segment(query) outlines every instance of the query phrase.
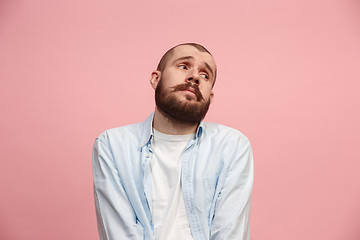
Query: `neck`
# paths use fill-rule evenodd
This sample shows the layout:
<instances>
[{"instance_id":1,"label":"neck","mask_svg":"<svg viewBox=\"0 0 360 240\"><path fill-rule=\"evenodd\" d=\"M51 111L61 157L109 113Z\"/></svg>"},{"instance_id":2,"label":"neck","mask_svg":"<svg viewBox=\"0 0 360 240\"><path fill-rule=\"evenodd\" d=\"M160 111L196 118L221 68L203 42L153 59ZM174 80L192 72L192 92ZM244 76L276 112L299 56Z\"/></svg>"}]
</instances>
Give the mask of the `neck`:
<instances>
[{"instance_id":1,"label":"neck","mask_svg":"<svg viewBox=\"0 0 360 240\"><path fill-rule=\"evenodd\" d=\"M179 122L171 118L165 113L156 107L155 110L153 122L153 127L158 131L162 133L173 135L182 135L195 133L198 126L198 124L190 124Z\"/></svg>"}]
</instances>

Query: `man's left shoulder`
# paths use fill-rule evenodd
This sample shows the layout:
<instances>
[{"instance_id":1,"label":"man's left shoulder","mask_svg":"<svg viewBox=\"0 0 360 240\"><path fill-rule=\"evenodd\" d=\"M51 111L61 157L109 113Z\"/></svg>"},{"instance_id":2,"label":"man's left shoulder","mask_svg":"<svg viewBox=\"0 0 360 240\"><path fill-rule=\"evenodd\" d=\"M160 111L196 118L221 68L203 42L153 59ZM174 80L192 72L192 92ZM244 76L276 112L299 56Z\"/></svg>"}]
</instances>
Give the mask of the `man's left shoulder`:
<instances>
[{"instance_id":1,"label":"man's left shoulder","mask_svg":"<svg viewBox=\"0 0 360 240\"><path fill-rule=\"evenodd\" d=\"M229 140L230 141L237 141L241 140L242 141L249 142L249 140L247 136L246 136L240 131L234 128L217 123L209 122L203 122L202 125L204 129L204 131L207 137L212 138L224 138Z\"/></svg>"}]
</instances>

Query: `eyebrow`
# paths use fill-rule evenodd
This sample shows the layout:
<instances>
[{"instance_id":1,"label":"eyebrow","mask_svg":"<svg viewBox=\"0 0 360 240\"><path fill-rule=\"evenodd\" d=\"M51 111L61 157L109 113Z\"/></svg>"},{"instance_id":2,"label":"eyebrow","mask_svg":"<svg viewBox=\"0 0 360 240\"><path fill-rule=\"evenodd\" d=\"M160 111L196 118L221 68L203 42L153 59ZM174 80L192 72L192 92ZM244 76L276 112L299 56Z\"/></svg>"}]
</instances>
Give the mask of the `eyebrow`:
<instances>
[{"instance_id":1,"label":"eyebrow","mask_svg":"<svg viewBox=\"0 0 360 240\"><path fill-rule=\"evenodd\" d=\"M185 57L181 57L173 61L175 62L179 61L184 60L194 59L194 57L190 56L183 56ZM214 71L213 70L208 63L204 62L204 64L208 70L213 74L211 75L214 75Z\"/></svg>"}]
</instances>

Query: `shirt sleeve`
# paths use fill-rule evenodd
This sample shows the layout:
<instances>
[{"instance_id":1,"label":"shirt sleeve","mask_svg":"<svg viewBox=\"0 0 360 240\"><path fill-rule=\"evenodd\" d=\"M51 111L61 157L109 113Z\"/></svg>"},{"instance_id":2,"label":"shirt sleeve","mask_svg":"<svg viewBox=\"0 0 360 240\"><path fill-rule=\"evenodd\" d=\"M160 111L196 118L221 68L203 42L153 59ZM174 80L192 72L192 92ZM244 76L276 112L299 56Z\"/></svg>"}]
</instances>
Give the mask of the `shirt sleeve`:
<instances>
[{"instance_id":1,"label":"shirt sleeve","mask_svg":"<svg viewBox=\"0 0 360 240\"><path fill-rule=\"evenodd\" d=\"M210 240L230 240L234 239L239 240L250 240L250 209L251 195L253 180L253 158L251 146L247 138L242 138L240 140L232 161L227 170L224 184L218 196L215 207L215 214L211 226L210 233Z\"/></svg>"},{"instance_id":2,"label":"shirt sleeve","mask_svg":"<svg viewBox=\"0 0 360 240\"><path fill-rule=\"evenodd\" d=\"M144 239L142 227L136 224L136 217L120 180L119 174L115 164L111 150L105 138L101 140L97 138L93 147L93 156L92 161L93 167L94 189L94 194L97 222L99 235L101 240L105 240Z\"/></svg>"}]
</instances>

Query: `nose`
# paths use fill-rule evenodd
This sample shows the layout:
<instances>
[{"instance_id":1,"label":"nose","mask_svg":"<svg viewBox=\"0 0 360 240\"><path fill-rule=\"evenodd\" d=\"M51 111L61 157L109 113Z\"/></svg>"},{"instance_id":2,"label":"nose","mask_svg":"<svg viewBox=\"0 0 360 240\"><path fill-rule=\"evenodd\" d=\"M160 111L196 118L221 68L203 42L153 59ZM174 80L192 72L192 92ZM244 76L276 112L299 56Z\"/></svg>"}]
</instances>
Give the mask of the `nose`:
<instances>
[{"instance_id":1,"label":"nose","mask_svg":"<svg viewBox=\"0 0 360 240\"><path fill-rule=\"evenodd\" d=\"M199 83L199 75L196 73L192 72L191 74L187 79L187 81L192 82L198 85Z\"/></svg>"},{"instance_id":2,"label":"nose","mask_svg":"<svg viewBox=\"0 0 360 240\"><path fill-rule=\"evenodd\" d=\"M194 83L198 85L199 84L199 80L192 77L191 77L186 80L194 82L196 82Z\"/></svg>"}]
</instances>

